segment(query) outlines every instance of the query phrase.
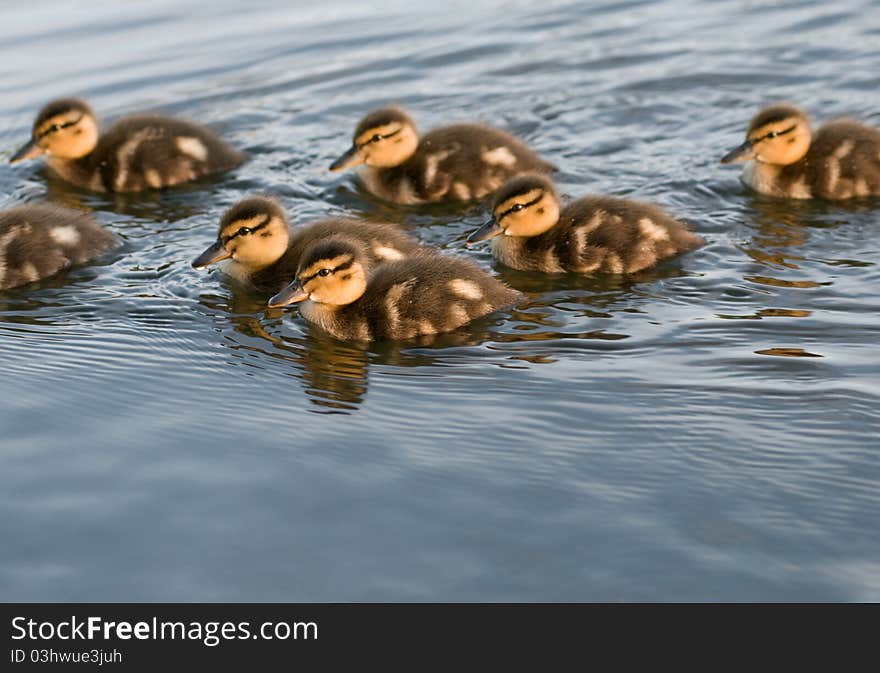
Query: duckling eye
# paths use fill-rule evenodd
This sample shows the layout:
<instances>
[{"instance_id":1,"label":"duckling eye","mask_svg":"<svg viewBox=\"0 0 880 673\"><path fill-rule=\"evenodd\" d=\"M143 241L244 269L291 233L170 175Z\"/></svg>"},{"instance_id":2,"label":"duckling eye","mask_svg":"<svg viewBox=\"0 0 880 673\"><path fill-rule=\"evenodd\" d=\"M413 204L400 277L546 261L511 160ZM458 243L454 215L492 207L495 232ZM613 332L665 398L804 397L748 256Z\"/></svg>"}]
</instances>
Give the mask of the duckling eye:
<instances>
[{"instance_id":1,"label":"duckling eye","mask_svg":"<svg viewBox=\"0 0 880 673\"><path fill-rule=\"evenodd\" d=\"M512 212L518 212L524 209L525 206L521 204L515 204L511 209Z\"/></svg>"},{"instance_id":2,"label":"duckling eye","mask_svg":"<svg viewBox=\"0 0 880 673\"><path fill-rule=\"evenodd\" d=\"M318 273L319 276L324 277L329 276L331 272L331 269L327 268L322 268Z\"/></svg>"},{"instance_id":3,"label":"duckling eye","mask_svg":"<svg viewBox=\"0 0 880 673\"><path fill-rule=\"evenodd\" d=\"M370 140L371 144L372 142L376 142L382 139L382 136L379 134L375 134Z\"/></svg>"},{"instance_id":4,"label":"duckling eye","mask_svg":"<svg viewBox=\"0 0 880 673\"><path fill-rule=\"evenodd\" d=\"M245 235L250 234L252 230L250 228L246 227L242 227L238 230L237 234L240 235Z\"/></svg>"}]
</instances>

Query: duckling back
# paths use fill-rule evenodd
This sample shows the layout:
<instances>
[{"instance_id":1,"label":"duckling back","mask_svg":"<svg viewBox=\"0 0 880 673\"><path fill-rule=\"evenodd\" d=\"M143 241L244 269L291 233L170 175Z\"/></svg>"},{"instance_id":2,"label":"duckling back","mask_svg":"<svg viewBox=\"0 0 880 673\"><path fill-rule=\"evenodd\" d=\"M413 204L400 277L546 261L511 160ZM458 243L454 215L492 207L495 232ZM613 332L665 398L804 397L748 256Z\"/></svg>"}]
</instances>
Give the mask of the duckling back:
<instances>
[{"instance_id":1,"label":"duckling back","mask_svg":"<svg viewBox=\"0 0 880 673\"><path fill-rule=\"evenodd\" d=\"M95 191L118 192L133 192L172 186L194 180L205 175L230 170L242 164L247 157L244 153L231 147L209 128L187 120L151 115L134 115L123 118L99 137L98 144L91 153L79 159L69 160L54 158L49 159L49 167L66 180Z\"/></svg>"},{"instance_id":2,"label":"duckling back","mask_svg":"<svg viewBox=\"0 0 880 673\"><path fill-rule=\"evenodd\" d=\"M482 199L496 190L511 177L528 172L549 173L555 170L554 166L543 159L516 137L502 130L477 124L456 124L435 129L423 135L414 155L401 165L389 168L366 168L362 176L368 190L386 200L406 204L417 204L446 200L465 201Z\"/></svg>"},{"instance_id":3,"label":"duckling back","mask_svg":"<svg viewBox=\"0 0 880 673\"><path fill-rule=\"evenodd\" d=\"M793 164L779 167L755 165L751 172L746 172L746 181L758 190L796 198L844 199L880 195L880 131L850 119L841 119L827 123L815 133L808 151L804 158Z\"/></svg>"},{"instance_id":4,"label":"duckling back","mask_svg":"<svg viewBox=\"0 0 880 673\"><path fill-rule=\"evenodd\" d=\"M20 206L0 213L0 289L7 289L46 278L72 265L84 263L121 244L120 239L104 228L89 214L55 205L41 204Z\"/></svg>"},{"instance_id":5,"label":"duckling back","mask_svg":"<svg viewBox=\"0 0 880 673\"><path fill-rule=\"evenodd\" d=\"M305 318L320 325L338 338L349 340L399 340L451 331L493 311L514 304L521 295L484 271L471 261L430 251L422 251L408 259L378 265L369 275L366 291L357 301L333 310L310 301L304 303L301 310Z\"/></svg>"},{"instance_id":6,"label":"duckling back","mask_svg":"<svg viewBox=\"0 0 880 673\"><path fill-rule=\"evenodd\" d=\"M503 235L493 239L493 253L503 264L522 270L550 273L568 272L585 273L595 272L618 273L632 273L648 268L663 259L701 246L706 242L656 205L608 196L591 196L574 201L562 209L557 224L541 235L529 237L507 236Z\"/></svg>"}]
</instances>

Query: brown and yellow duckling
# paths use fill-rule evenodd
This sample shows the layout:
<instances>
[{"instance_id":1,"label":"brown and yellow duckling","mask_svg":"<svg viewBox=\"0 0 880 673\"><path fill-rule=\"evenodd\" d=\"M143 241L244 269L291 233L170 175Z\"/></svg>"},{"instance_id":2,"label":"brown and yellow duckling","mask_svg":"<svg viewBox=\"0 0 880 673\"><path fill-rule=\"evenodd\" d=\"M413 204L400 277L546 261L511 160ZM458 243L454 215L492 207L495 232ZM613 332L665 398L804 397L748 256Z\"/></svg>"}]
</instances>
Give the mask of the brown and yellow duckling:
<instances>
[{"instance_id":1,"label":"brown and yellow duckling","mask_svg":"<svg viewBox=\"0 0 880 673\"><path fill-rule=\"evenodd\" d=\"M467 245L492 238L493 255L502 263L516 269L549 273L577 272L633 273L649 267L662 259L700 246L705 241L655 205L608 196L591 196L579 199L561 208L553 183L546 176L531 175L515 178L502 187L495 196L492 219L468 237Z\"/></svg>"},{"instance_id":2,"label":"brown and yellow duckling","mask_svg":"<svg viewBox=\"0 0 880 673\"><path fill-rule=\"evenodd\" d=\"M82 100L70 98L53 101L40 110L33 125L32 138L10 158L10 163L43 155L47 155L49 168L63 179L80 187L100 192L134 192L171 186L194 180L207 174L227 171L245 162L245 154L229 146L207 127L185 120L149 114L125 116L104 133L99 135L98 121L90 106Z\"/></svg>"},{"instance_id":3,"label":"brown and yellow duckling","mask_svg":"<svg viewBox=\"0 0 880 673\"><path fill-rule=\"evenodd\" d=\"M42 204L21 205L0 213L0 291L37 281L53 275L73 265L85 263L106 252L121 245L121 239L107 230L89 214L56 205Z\"/></svg>"},{"instance_id":4,"label":"brown and yellow duckling","mask_svg":"<svg viewBox=\"0 0 880 673\"><path fill-rule=\"evenodd\" d=\"M304 253L294 281L269 301L269 306L276 307L302 301L300 310L305 319L319 326L339 339L368 341L405 339L451 331L493 311L513 304L522 296L467 260L426 251L403 260L381 264L370 270L366 251L361 243L341 237L334 237L314 244Z\"/></svg>"},{"instance_id":5,"label":"brown and yellow duckling","mask_svg":"<svg viewBox=\"0 0 880 673\"><path fill-rule=\"evenodd\" d=\"M276 200L265 197L252 197L237 203L224 214L220 222L217 241L192 261L192 267L199 268L229 259L223 271L258 291L273 294L285 287L296 273L302 252L312 243L334 235L343 235L364 244L366 261L370 265L404 258L421 249L420 242L391 224L375 223L346 218L328 218L291 230L284 209Z\"/></svg>"},{"instance_id":6,"label":"brown and yellow duckling","mask_svg":"<svg viewBox=\"0 0 880 673\"><path fill-rule=\"evenodd\" d=\"M793 105L778 104L767 107L752 119L748 129L746 141L723 157L721 163L752 161L744 168L743 181L758 192L777 197L837 199L880 195L880 131L850 119L832 120L813 133L805 113Z\"/></svg>"},{"instance_id":7,"label":"brown and yellow duckling","mask_svg":"<svg viewBox=\"0 0 880 673\"><path fill-rule=\"evenodd\" d=\"M352 147L331 165L330 170L337 171L362 164L367 165L361 175L365 188L381 199L401 204L419 204L442 201L468 201L482 198L499 188L510 177L526 172L551 172L556 169L514 136L502 130L478 124L455 124L434 129L419 138L414 121L406 112L395 106L373 111L360 122L355 130Z\"/></svg>"}]
</instances>

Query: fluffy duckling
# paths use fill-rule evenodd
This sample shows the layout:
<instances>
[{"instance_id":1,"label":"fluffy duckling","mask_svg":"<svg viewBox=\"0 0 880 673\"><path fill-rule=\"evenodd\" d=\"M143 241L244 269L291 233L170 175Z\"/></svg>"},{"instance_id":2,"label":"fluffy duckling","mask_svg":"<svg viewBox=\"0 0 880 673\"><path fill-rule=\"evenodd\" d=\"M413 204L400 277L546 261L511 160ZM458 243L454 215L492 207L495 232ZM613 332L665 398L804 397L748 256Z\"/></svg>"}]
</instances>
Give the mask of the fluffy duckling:
<instances>
[{"instance_id":1,"label":"fluffy duckling","mask_svg":"<svg viewBox=\"0 0 880 673\"><path fill-rule=\"evenodd\" d=\"M355 130L352 147L331 165L330 171L338 171L362 164L367 164L361 176L367 190L382 199L401 204L420 204L445 200L464 201L479 199L496 190L509 178L524 172L552 172L556 167L542 159L522 142L505 131L477 124L457 124L434 129L419 138L415 124L409 115L399 108L389 107L374 111L362 119Z\"/></svg>"},{"instance_id":2,"label":"fluffy duckling","mask_svg":"<svg viewBox=\"0 0 880 673\"><path fill-rule=\"evenodd\" d=\"M334 237L314 244L304 253L294 281L268 302L273 307L302 302L301 315L339 339L368 341L390 339L404 339L451 331L475 319L516 302L521 295L494 278L470 261L426 251L407 259L378 265L368 274L367 253L359 242L341 237Z\"/></svg>"},{"instance_id":3,"label":"fluffy duckling","mask_svg":"<svg viewBox=\"0 0 880 673\"><path fill-rule=\"evenodd\" d=\"M419 241L392 225L341 218L327 218L291 231L284 209L276 200L265 197L252 197L239 202L228 210L221 219L217 241L191 262L193 267L200 268L225 260L229 260L224 269L227 274L261 292L272 294L277 293L288 284L298 268L301 254L311 243L338 234L360 242L365 246L366 262L370 265L381 262L396 260L409 256L421 248Z\"/></svg>"},{"instance_id":4,"label":"fluffy duckling","mask_svg":"<svg viewBox=\"0 0 880 673\"><path fill-rule=\"evenodd\" d=\"M245 154L230 147L208 128L189 121L155 115L133 115L124 117L100 136L96 116L87 103L78 99L61 99L49 103L39 112L33 125L32 138L10 158L10 163L43 155L47 155L49 168L63 179L80 187L100 192L134 192L177 185L207 174L229 170L245 162Z\"/></svg>"},{"instance_id":5,"label":"fluffy duckling","mask_svg":"<svg viewBox=\"0 0 880 673\"><path fill-rule=\"evenodd\" d=\"M880 131L849 119L840 119L829 122L812 134L805 112L787 103L768 106L752 119L748 129L746 141L723 157L722 164L754 160L744 168L743 181L758 192L773 196L796 198L846 199L854 197L880 195Z\"/></svg>"},{"instance_id":6,"label":"fluffy duckling","mask_svg":"<svg viewBox=\"0 0 880 673\"><path fill-rule=\"evenodd\" d=\"M40 280L53 275L72 265L84 263L120 245L122 240L107 230L89 214L55 205L43 204L32 204L15 207L0 214L0 291Z\"/></svg>"},{"instance_id":7,"label":"fluffy duckling","mask_svg":"<svg viewBox=\"0 0 880 673\"><path fill-rule=\"evenodd\" d=\"M561 209L555 188L550 180L541 175L529 175L513 179L501 188L495 196L492 219L468 237L467 245L491 238L493 254L501 263L516 269L549 273L566 272L586 273L590 272L631 273L650 267L663 258L701 246L705 241L657 206L608 196L590 196L574 201Z\"/></svg>"}]
</instances>

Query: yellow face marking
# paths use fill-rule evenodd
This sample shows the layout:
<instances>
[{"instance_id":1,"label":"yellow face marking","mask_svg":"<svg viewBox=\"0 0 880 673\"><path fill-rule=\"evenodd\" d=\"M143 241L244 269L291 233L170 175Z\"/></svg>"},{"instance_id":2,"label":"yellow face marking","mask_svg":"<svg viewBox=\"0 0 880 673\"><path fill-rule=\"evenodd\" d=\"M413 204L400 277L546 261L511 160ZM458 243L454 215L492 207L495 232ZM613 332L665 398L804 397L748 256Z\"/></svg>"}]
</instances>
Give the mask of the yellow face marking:
<instances>
[{"instance_id":1,"label":"yellow face marking","mask_svg":"<svg viewBox=\"0 0 880 673\"><path fill-rule=\"evenodd\" d=\"M221 232L221 238L224 239L233 236L238 233L241 228L253 229L262 224L266 219L266 215L261 214L250 218L236 220L227 225Z\"/></svg>"},{"instance_id":2,"label":"yellow face marking","mask_svg":"<svg viewBox=\"0 0 880 673\"><path fill-rule=\"evenodd\" d=\"M38 139L47 134L55 127L61 127L70 124L74 125L80 121L84 115L83 111L72 110L67 112L57 115L48 119L35 130L35 135Z\"/></svg>"},{"instance_id":3,"label":"yellow face marking","mask_svg":"<svg viewBox=\"0 0 880 673\"><path fill-rule=\"evenodd\" d=\"M787 134L792 127L797 125L799 119L794 117L790 117L780 121L767 124L756 129L748 134L748 139L753 142L758 142L765 139L773 139L766 136L773 134Z\"/></svg>"},{"instance_id":4,"label":"yellow face marking","mask_svg":"<svg viewBox=\"0 0 880 673\"><path fill-rule=\"evenodd\" d=\"M536 188L524 194L514 196L504 201L495 208L494 214L498 217L502 215L517 205L522 205L536 200L544 191L540 188Z\"/></svg>"},{"instance_id":5,"label":"yellow face marking","mask_svg":"<svg viewBox=\"0 0 880 673\"><path fill-rule=\"evenodd\" d=\"M317 274L323 269L333 269L348 263L352 261L352 256L348 254L343 254L330 259L319 260L298 273L299 279L307 279Z\"/></svg>"},{"instance_id":6,"label":"yellow face marking","mask_svg":"<svg viewBox=\"0 0 880 673\"><path fill-rule=\"evenodd\" d=\"M391 122L391 123L369 129L355 139L355 144L359 147L369 143L374 140L375 136L387 136L399 132L402 128L402 124L398 122Z\"/></svg>"}]
</instances>

